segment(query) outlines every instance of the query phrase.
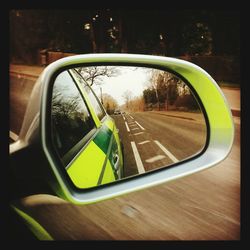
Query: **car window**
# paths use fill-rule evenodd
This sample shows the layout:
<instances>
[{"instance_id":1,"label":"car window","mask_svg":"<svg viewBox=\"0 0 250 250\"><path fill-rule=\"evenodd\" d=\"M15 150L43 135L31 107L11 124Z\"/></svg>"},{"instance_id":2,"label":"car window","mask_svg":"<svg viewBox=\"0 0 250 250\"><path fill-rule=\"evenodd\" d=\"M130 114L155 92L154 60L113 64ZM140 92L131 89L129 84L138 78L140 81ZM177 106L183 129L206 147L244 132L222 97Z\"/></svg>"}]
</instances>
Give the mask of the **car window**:
<instances>
[{"instance_id":1,"label":"car window","mask_svg":"<svg viewBox=\"0 0 250 250\"><path fill-rule=\"evenodd\" d=\"M80 75L80 74L75 71L71 71L74 75L79 81L83 86L85 90L89 97L91 103L93 107L96 114L101 121L106 115L106 113L99 100L94 93L90 86L84 82L83 78Z\"/></svg>"},{"instance_id":2,"label":"car window","mask_svg":"<svg viewBox=\"0 0 250 250\"><path fill-rule=\"evenodd\" d=\"M87 84L85 87L85 89L89 96L90 100L97 115L100 120L102 120L105 116L106 114L104 110L96 96L95 96L93 92Z\"/></svg>"},{"instance_id":3,"label":"car window","mask_svg":"<svg viewBox=\"0 0 250 250\"><path fill-rule=\"evenodd\" d=\"M52 138L53 144L62 160L65 165L66 166L79 151L82 147L82 144L86 143L86 141L95 128L94 122L86 105L80 93L73 80L67 71L62 72L64 73L59 74L53 86L52 99Z\"/></svg>"}]
</instances>

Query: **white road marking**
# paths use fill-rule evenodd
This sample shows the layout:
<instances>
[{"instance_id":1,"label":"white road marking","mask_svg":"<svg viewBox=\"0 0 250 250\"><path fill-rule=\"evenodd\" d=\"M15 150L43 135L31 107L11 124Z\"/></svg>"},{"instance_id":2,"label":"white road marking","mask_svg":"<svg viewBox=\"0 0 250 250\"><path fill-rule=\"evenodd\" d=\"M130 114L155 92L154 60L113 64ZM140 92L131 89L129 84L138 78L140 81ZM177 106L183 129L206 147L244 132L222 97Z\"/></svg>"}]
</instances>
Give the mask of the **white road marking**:
<instances>
[{"instance_id":1,"label":"white road marking","mask_svg":"<svg viewBox=\"0 0 250 250\"><path fill-rule=\"evenodd\" d=\"M145 128L140 125L137 121L134 122L143 130L145 130Z\"/></svg>"},{"instance_id":2,"label":"white road marking","mask_svg":"<svg viewBox=\"0 0 250 250\"><path fill-rule=\"evenodd\" d=\"M159 155L155 156L146 160L146 162L151 163L155 162L156 161L160 160L164 158L166 158L166 156L162 155Z\"/></svg>"},{"instance_id":3,"label":"white road marking","mask_svg":"<svg viewBox=\"0 0 250 250\"><path fill-rule=\"evenodd\" d=\"M137 167L139 174L144 173L145 173L145 170L142 162L138 151L136 145L134 141L131 141L131 145L134 155Z\"/></svg>"},{"instance_id":4,"label":"white road marking","mask_svg":"<svg viewBox=\"0 0 250 250\"><path fill-rule=\"evenodd\" d=\"M123 114L122 116L125 122L125 116Z\"/></svg>"},{"instance_id":5,"label":"white road marking","mask_svg":"<svg viewBox=\"0 0 250 250\"><path fill-rule=\"evenodd\" d=\"M137 123L136 125L133 121L133 123L127 123L131 125L129 126L137 126Z\"/></svg>"},{"instance_id":6,"label":"white road marking","mask_svg":"<svg viewBox=\"0 0 250 250\"><path fill-rule=\"evenodd\" d=\"M145 133L143 132L139 132L134 134L132 135L139 135Z\"/></svg>"},{"instance_id":7,"label":"white road marking","mask_svg":"<svg viewBox=\"0 0 250 250\"><path fill-rule=\"evenodd\" d=\"M12 140L17 141L18 139L18 135L11 131L9 131L9 135Z\"/></svg>"},{"instance_id":8,"label":"white road marking","mask_svg":"<svg viewBox=\"0 0 250 250\"><path fill-rule=\"evenodd\" d=\"M151 141L147 140L139 143L137 144L142 145L150 142Z\"/></svg>"},{"instance_id":9,"label":"white road marking","mask_svg":"<svg viewBox=\"0 0 250 250\"><path fill-rule=\"evenodd\" d=\"M134 119L130 114L129 115L131 119Z\"/></svg>"},{"instance_id":10,"label":"white road marking","mask_svg":"<svg viewBox=\"0 0 250 250\"><path fill-rule=\"evenodd\" d=\"M158 141L156 140L154 141L162 150L174 163L179 162L179 160L168 150Z\"/></svg>"},{"instance_id":11,"label":"white road marking","mask_svg":"<svg viewBox=\"0 0 250 250\"><path fill-rule=\"evenodd\" d=\"M125 122L126 128L129 133L130 131L130 130L128 126L127 122Z\"/></svg>"},{"instance_id":12,"label":"white road marking","mask_svg":"<svg viewBox=\"0 0 250 250\"><path fill-rule=\"evenodd\" d=\"M133 128L130 130L139 130L139 128Z\"/></svg>"}]
</instances>

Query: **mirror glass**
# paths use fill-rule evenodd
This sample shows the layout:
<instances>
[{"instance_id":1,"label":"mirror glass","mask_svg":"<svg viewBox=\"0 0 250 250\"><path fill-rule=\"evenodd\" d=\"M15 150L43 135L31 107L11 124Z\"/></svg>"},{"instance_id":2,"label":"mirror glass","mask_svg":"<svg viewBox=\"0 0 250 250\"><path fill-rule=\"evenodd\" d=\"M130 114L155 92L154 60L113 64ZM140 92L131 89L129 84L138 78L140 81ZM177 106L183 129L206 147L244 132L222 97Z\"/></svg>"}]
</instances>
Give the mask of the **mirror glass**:
<instances>
[{"instance_id":1,"label":"mirror glass","mask_svg":"<svg viewBox=\"0 0 250 250\"><path fill-rule=\"evenodd\" d=\"M169 72L153 68L129 66L91 66L68 69L60 73L55 80L52 91L51 114L51 135L54 152L60 160L63 167L76 187L81 188L89 188L108 183L161 168L165 168L194 156L201 152L206 143L207 131L205 119L199 105L190 88L178 77Z\"/></svg>"}]
</instances>

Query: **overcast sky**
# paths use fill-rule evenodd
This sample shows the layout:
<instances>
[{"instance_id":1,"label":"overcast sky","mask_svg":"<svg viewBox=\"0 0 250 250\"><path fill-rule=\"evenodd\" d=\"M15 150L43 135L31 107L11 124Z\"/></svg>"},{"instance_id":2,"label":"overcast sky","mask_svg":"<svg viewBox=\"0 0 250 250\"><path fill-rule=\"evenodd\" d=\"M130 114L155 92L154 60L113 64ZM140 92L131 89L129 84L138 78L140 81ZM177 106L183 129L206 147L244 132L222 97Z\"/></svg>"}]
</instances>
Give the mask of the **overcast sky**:
<instances>
[{"instance_id":1,"label":"overcast sky","mask_svg":"<svg viewBox=\"0 0 250 250\"><path fill-rule=\"evenodd\" d=\"M111 95L118 103L120 105L124 104L124 98L122 97L124 93L128 90L132 92L132 97L141 96L142 96L143 92L144 89L148 87L148 84L150 76L150 70L146 68L138 67L131 67L119 66L119 72L120 72L117 76L111 77L103 77L103 80L101 85L99 86L95 85L92 87L99 98L101 89L99 88L102 88L102 93Z\"/></svg>"}]
</instances>

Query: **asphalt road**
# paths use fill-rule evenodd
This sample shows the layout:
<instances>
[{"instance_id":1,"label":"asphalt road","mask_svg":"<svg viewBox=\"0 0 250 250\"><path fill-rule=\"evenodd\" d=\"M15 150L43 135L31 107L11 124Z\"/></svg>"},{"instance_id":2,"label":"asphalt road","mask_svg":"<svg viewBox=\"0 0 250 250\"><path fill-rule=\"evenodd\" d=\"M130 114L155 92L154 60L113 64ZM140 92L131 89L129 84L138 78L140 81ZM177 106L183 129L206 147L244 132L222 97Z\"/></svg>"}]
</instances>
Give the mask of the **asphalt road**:
<instances>
[{"instance_id":1,"label":"asphalt road","mask_svg":"<svg viewBox=\"0 0 250 250\"><path fill-rule=\"evenodd\" d=\"M17 202L22 209L38 221L55 239L103 240L240 240L240 118L234 118L236 132L232 150L227 159L212 168L161 185L94 204L75 206L57 197L43 194L25 197ZM23 87L18 90L22 81L15 81L19 86L12 89L10 83L10 112L11 121L17 119L15 113L21 112L23 116L28 96L22 97ZM165 143L163 137L152 132L150 136L157 139L178 158L185 157L172 149L170 144ZM132 114L137 122L148 131L153 124L147 122L143 114ZM143 142L132 138L138 147L143 162L151 157L145 158L137 143ZM20 129L19 122L11 127L17 134ZM165 117L160 118L158 114L151 114L159 117L154 122L160 123ZM28 94L30 91L30 86L24 86ZM133 125L128 123L132 132ZM22 106L19 101L24 101Z\"/></svg>"},{"instance_id":2,"label":"asphalt road","mask_svg":"<svg viewBox=\"0 0 250 250\"><path fill-rule=\"evenodd\" d=\"M175 163L191 157L195 155L201 151L205 145L206 141L206 125L202 113L198 114L179 112L175 112L173 116L171 111L169 112L146 112L128 113L117 115L113 115L116 125L119 130L119 134L124 147L124 166L125 177L140 173L145 172L165 166L169 166Z\"/></svg>"},{"instance_id":3,"label":"asphalt road","mask_svg":"<svg viewBox=\"0 0 250 250\"><path fill-rule=\"evenodd\" d=\"M22 75L12 73L11 75L10 73L9 95L10 105L10 131L11 131L17 135L19 134L26 109L30 95L34 86L34 83L37 78L38 77L31 77L33 76L25 77L20 76Z\"/></svg>"}]
</instances>

